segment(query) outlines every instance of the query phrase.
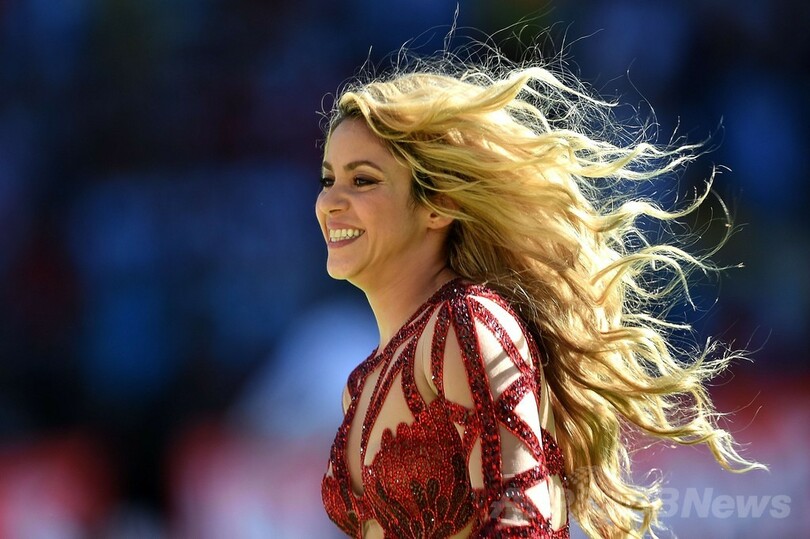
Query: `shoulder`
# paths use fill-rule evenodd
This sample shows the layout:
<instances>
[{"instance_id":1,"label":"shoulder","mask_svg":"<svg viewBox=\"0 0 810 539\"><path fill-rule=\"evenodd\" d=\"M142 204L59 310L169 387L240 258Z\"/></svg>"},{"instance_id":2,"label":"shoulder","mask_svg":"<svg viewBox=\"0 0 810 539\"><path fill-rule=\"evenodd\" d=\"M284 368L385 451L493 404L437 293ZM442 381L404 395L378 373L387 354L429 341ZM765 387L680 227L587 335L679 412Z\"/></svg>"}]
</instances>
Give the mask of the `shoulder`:
<instances>
[{"instance_id":1,"label":"shoulder","mask_svg":"<svg viewBox=\"0 0 810 539\"><path fill-rule=\"evenodd\" d=\"M444 285L433 299L433 303L448 307L453 310L460 313L470 308L476 313L480 312L482 306L486 308L494 306L508 317L518 318L509 302L503 295L490 286L483 284L474 283L458 278Z\"/></svg>"},{"instance_id":2,"label":"shoulder","mask_svg":"<svg viewBox=\"0 0 810 539\"><path fill-rule=\"evenodd\" d=\"M445 317L448 324L455 334L458 347L481 356L485 360L502 355L506 351L511 356L521 356L527 361L529 356L536 353L534 342L525 322L506 298L496 290L484 284L467 283L462 281L452 288L444 299L444 303L439 310L439 318Z\"/></svg>"},{"instance_id":3,"label":"shoulder","mask_svg":"<svg viewBox=\"0 0 810 539\"><path fill-rule=\"evenodd\" d=\"M434 393L467 407L473 406L475 394L480 402L498 397L518 379L525 379L526 388L531 388L539 369L540 359L530 331L516 311L501 294L487 286L462 283L455 287L452 294L447 294L437 306L434 323L428 322L430 338L424 340L425 345L418 357L419 364Z\"/></svg>"},{"instance_id":4,"label":"shoulder","mask_svg":"<svg viewBox=\"0 0 810 539\"><path fill-rule=\"evenodd\" d=\"M487 285L464 283L458 287L456 293L448 301L450 313L455 323L461 324L465 323L474 324L491 329L499 328L504 330L511 336L516 337L526 333L526 324L516 311L511 303L500 293Z\"/></svg>"}]
</instances>

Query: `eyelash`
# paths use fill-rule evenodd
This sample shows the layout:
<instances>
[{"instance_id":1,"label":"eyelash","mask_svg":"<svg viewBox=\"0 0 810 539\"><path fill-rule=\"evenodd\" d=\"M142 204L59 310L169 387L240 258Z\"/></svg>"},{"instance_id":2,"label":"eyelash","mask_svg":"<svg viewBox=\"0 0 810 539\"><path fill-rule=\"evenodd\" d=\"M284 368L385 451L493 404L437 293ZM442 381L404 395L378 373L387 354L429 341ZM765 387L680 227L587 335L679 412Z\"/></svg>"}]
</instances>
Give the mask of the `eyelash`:
<instances>
[{"instance_id":1,"label":"eyelash","mask_svg":"<svg viewBox=\"0 0 810 539\"><path fill-rule=\"evenodd\" d=\"M373 179L362 176L355 176L353 179L353 183L358 187L364 187L378 183ZM334 178L324 177L320 177L320 183L322 188L326 188L331 187L334 183Z\"/></svg>"}]
</instances>

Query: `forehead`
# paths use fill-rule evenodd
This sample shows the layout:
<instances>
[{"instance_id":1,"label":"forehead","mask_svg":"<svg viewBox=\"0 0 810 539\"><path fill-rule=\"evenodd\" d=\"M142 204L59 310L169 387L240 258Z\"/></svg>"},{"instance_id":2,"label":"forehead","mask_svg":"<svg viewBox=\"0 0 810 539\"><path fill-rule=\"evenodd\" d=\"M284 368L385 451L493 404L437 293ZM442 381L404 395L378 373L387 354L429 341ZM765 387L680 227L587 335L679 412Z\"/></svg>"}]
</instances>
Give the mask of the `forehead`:
<instances>
[{"instance_id":1,"label":"forehead","mask_svg":"<svg viewBox=\"0 0 810 539\"><path fill-rule=\"evenodd\" d=\"M324 155L324 161L333 164L339 161L352 161L358 158L384 160L394 160L394 157L387 145L378 137L374 134L364 121L354 118L349 118L339 123L333 130L327 140Z\"/></svg>"}]
</instances>

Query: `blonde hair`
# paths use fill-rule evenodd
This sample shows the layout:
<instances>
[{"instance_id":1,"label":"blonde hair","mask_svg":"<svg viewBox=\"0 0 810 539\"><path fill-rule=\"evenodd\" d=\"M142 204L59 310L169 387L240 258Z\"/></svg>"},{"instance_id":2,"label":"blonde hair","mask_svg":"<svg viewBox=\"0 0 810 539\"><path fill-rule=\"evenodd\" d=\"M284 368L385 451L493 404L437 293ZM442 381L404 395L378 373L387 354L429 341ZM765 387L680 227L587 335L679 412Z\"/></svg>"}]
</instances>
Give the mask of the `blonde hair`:
<instances>
[{"instance_id":1,"label":"blonde hair","mask_svg":"<svg viewBox=\"0 0 810 539\"><path fill-rule=\"evenodd\" d=\"M361 118L413 172L414 199L435 211L455 218L447 243L447 263L462 277L493 286L508 298L524 318L545 351L543 371L549 387L558 442L565 456L569 509L587 535L607 537L641 536L658 523L658 484L639 486L630 482L630 445L623 439L635 432L684 445L705 444L723 468L739 472L764 467L739 455L730 434L716 425L717 415L704 384L740 355L710 344L690 356L675 345L672 333L689 327L668 321L663 306L680 291L687 291L685 281L690 268L713 269L705 256L692 255L674 243L655 243L639 227L639 218L671 222L693 211L709 193L710 177L705 192L681 210L667 211L654 202L622 192L624 184L650 180L672 172L695 158L695 146L658 147L643 140L627 140L627 132L612 117L609 104L591 96L578 81L569 82L540 65L473 67L456 63L423 64L371 82L351 84L341 93L330 116L329 133L345 118Z\"/></svg>"}]
</instances>

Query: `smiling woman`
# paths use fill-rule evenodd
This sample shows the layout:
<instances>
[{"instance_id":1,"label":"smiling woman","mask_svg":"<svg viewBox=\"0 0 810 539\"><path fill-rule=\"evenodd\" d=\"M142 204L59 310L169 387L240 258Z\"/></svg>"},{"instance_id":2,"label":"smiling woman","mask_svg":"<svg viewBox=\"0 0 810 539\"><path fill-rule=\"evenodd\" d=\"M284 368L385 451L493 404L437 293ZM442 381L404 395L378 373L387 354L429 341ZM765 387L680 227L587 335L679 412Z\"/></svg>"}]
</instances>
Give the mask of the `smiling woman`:
<instances>
[{"instance_id":1,"label":"smiling woman","mask_svg":"<svg viewBox=\"0 0 810 539\"><path fill-rule=\"evenodd\" d=\"M363 290L374 295L402 288L404 276L418 269L419 273L434 274L432 278L447 280L446 261L443 250L451 219L415 203L411 195L412 171L396 159L387 146L362 121L350 119L335 127L326 147L323 165L322 191L318 198L316 207L318 219L328 246L328 271L332 277L348 280ZM402 321L382 337L386 340Z\"/></svg>"},{"instance_id":2,"label":"smiling woman","mask_svg":"<svg viewBox=\"0 0 810 539\"><path fill-rule=\"evenodd\" d=\"M710 270L709 262L672 245L656 245L635 225L640 218L668 221L683 216L702 202L670 213L648 201L618 197L615 187L622 182L651 181L694 159L691 146L662 149L640 140L625 147L615 143L623 134L609 116L608 106L535 64L511 68L498 57L493 70L452 60L433 64L423 61L382 79L350 86L339 96L329 124L316 214L328 247L328 274L351 282L365 292L379 326L380 344L349 376L343 400L345 416L334 442L321 489L326 510L337 525L354 538L569 537L568 512L593 537L642 536L656 523L661 503L655 488L632 485L626 434L641 434L682 444L706 444L722 467L739 472L761 466L739 455L729 434L718 428L704 382L727 367L734 354L711 349L681 358L668 340L677 326L657 316L691 266ZM598 136L585 126L599 125Z\"/></svg>"}]
</instances>

